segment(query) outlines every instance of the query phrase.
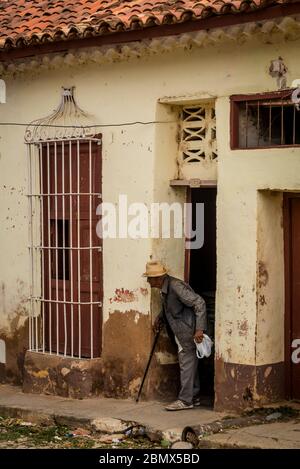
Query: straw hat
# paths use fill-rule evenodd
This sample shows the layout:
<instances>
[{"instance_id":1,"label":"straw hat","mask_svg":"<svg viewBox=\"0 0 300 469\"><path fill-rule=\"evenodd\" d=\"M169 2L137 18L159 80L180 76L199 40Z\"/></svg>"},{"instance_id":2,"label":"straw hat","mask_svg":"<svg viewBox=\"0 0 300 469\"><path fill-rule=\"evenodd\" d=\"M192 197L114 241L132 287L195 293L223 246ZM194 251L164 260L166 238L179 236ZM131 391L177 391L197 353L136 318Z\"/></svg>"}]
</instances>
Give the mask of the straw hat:
<instances>
[{"instance_id":1,"label":"straw hat","mask_svg":"<svg viewBox=\"0 0 300 469\"><path fill-rule=\"evenodd\" d=\"M143 276L148 277L159 277L165 275L167 272L166 268L164 266L161 262L157 261L151 261L146 263L146 271L143 275Z\"/></svg>"}]
</instances>

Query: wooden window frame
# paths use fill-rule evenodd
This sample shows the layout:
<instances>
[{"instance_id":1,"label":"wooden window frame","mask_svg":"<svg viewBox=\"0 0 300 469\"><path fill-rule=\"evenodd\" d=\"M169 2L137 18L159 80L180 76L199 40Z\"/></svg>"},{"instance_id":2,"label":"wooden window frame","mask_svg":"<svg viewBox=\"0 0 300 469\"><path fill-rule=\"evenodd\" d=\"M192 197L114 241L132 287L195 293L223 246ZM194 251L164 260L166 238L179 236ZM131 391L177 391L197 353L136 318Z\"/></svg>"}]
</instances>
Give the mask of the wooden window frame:
<instances>
[{"instance_id":1,"label":"wooden window frame","mask_svg":"<svg viewBox=\"0 0 300 469\"><path fill-rule=\"evenodd\" d=\"M282 99L290 97L295 88L263 93L245 94L230 95L230 146L231 150L241 150L245 151L250 150L263 150L273 148L279 149L284 148L291 148L300 147L300 144L276 145L269 145L244 148L239 146L239 104L244 101L274 100L278 99Z\"/></svg>"}]
</instances>

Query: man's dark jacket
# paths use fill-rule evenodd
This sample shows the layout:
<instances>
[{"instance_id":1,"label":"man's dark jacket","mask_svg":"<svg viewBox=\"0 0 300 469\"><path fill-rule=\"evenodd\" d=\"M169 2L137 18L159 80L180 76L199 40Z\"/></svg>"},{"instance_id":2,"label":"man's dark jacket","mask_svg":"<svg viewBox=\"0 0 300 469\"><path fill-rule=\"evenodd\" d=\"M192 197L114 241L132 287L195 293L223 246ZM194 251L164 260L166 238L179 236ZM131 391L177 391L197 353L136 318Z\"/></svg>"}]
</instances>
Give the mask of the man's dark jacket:
<instances>
[{"instance_id":1,"label":"man's dark jacket","mask_svg":"<svg viewBox=\"0 0 300 469\"><path fill-rule=\"evenodd\" d=\"M205 302L201 296L195 293L189 285L180 279L166 275L162 286L161 293L163 306L163 310L160 314L160 318L165 320L168 324L184 350L190 349L195 347L193 338L195 331L199 329L203 330L207 330L207 319Z\"/></svg>"}]
</instances>

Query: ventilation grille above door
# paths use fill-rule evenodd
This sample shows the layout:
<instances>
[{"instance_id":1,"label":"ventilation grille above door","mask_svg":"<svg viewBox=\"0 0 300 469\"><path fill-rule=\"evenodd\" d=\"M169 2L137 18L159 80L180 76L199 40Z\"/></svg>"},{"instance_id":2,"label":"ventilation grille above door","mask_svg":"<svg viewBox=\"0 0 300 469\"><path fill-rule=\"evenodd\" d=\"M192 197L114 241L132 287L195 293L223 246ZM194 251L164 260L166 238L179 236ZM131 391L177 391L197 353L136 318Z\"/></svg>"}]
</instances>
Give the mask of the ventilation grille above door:
<instances>
[{"instance_id":1,"label":"ventilation grille above door","mask_svg":"<svg viewBox=\"0 0 300 469\"><path fill-rule=\"evenodd\" d=\"M197 163L199 162L217 160L216 125L216 118L215 114L214 103L206 103L200 105L183 107L181 111L180 120L180 140L179 147L180 157L183 163Z\"/></svg>"}]
</instances>

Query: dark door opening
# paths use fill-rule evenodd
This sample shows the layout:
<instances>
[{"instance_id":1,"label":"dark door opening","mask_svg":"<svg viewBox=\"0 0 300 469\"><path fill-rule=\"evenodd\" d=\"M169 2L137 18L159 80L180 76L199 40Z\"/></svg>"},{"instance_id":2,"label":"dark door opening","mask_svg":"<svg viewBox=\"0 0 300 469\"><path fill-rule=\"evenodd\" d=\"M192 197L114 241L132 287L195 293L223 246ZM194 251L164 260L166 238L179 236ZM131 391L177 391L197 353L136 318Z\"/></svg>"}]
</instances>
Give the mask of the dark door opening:
<instances>
[{"instance_id":1,"label":"dark door opening","mask_svg":"<svg viewBox=\"0 0 300 469\"><path fill-rule=\"evenodd\" d=\"M206 333L214 340L215 324L215 304L216 282L216 201L217 189L213 188L197 189L188 189L188 201L192 203L192 225L193 231L196 227L195 218L196 211L195 210L197 203L204 203L204 243L202 247L197 249L186 250L186 261L185 276L186 280L196 292L202 296L206 302L208 323L208 329ZM199 360L199 367L201 387L201 400L204 405L213 405L214 393L214 348L210 357Z\"/></svg>"},{"instance_id":2,"label":"dark door opening","mask_svg":"<svg viewBox=\"0 0 300 469\"><path fill-rule=\"evenodd\" d=\"M285 369L286 395L287 399L295 399L300 400L300 371L299 354L296 349L299 349L300 329L300 315L299 311L300 305L300 194L284 194L284 224L285 246Z\"/></svg>"}]
</instances>

